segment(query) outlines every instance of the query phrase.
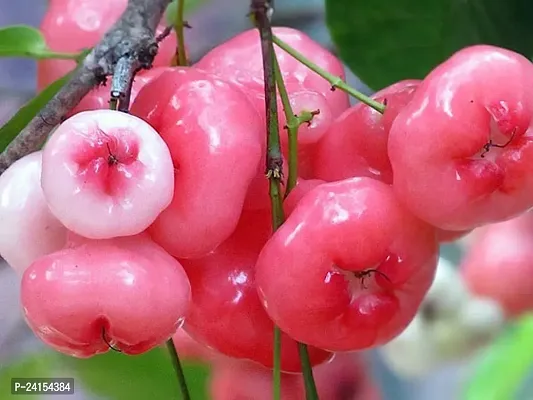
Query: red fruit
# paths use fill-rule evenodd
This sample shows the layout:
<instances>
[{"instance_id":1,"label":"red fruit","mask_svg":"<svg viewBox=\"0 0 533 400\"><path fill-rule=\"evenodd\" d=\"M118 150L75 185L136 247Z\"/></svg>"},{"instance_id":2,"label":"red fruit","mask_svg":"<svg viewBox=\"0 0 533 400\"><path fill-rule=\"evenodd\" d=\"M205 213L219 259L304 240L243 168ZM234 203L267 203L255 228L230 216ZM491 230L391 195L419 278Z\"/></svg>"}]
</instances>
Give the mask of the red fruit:
<instances>
[{"instance_id":1,"label":"red fruit","mask_svg":"<svg viewBox=\"0 0 533 400\"><path fill-rule=\"evenodd\" d=\"M384 343L400 333L413 318L434 277L437 259L438 246L434 229L418 220L398 203L390 186L370 178L355 178L321 185L304 196L288 219L264 246L256 263L256 280L259 293L269 315L280 328L296 340L321 348L336 351L363 349Z\"/></svg>"},{"instance_id":2,"label":"red fruit","mask_svg":"<svg viewBox=\"0 0 533 400\"><path fill-rule=\"evenodd\" d=\"M461 265L462 274L470 290L477 295L494 299L501 304L508 316L512 317L533 310L533 281L531 277L533 273L533 248L531 244L533 240L533 212L527 212L521 216L505 222L489 225L476 230L468 246L466 255Z\"/></svg>"},{"instance_id":3,"label":"red fruit","mask_svg":"<svg viewBox=\"0 0 533 400\"><path fill-rule=\"evenodd\" d=\"M110 345L127 354L137 354L145 352L167 340L176 332L188 310L190 299L190 288L188 280L180 264L145 235L107 240L88 241L78 247L71 247L38 259L24 273L21 290L21 300L26 320L36 335L47 344L65 354L83 358L108 351Z\"/></svg>"},{"instance_id":4,"label":"red fruit","mask_svg":"<svg viewBox=\"0 0 533 400\"><path fill-rule=\"evenodd\" d=\"M264 97L264 79L259 36L256 29L251 29L236 36L207 53L195 66L218 75L226 79L239 84L251 97L256 99L255 104L262 104L256 100ZM329 83L304 65L279 48L275 47L278 60L285 83L322 94L330 108L334 118L349 106L348 96L340 90L332 91ZM272 33L302 53L313 62L330 73L344 79L345 75L342 63L332 54L304 33L294 29L283 27L274 27ZM263 104L260 110L265 110Z\"/></svg>"},{"instance_id":5,"label":"red fruit","mask_svg":"<svg viewBox=\"0 0 533 400\"><path fill-rule=\"evenodd\" d=\"M234 234L224 243L206 257L193 260L182 260L191 283L192 293L192 306L186 321L184 328L194 339L230 357L249 359L272 368L273 354L273 333L274 325L265 312L257 294L254 275L254 265L261 248L271 234L271 218L268 212L262 213L245 213L242 218ZM282 369L291 372L300 370L300 364L297 343L283 333L282 338ZM310 347L311 363L316 364L329 359L329 353Z\"/></svg>"},{"instance_id":6,"label":"red fruit","mask_svg":"<svg viewBox=\"0 0 533 400\"><path fill-rule=\"evenodd\" d=\"M243 93L232 85L214 76L192 68L177 68L171 71L167 71L147 84L139 93L131 109L131 113L145 119L157 130L170 149L175 169L175 190L172 202L149 229L153 239L175 257L184 258L200 257L210 252L231 235L237 225L248 189L256 173L264 147L263 127L256 111Z\"/></svg>"},{"instance_id":7,"label":"red fruit","mask_svg":"<svg viewBox=\"0 0 533 400\"><path fill-rule=\"evenodd\" d=\"M392 168L389 160L387 146L390 127L398 114L411 99L420 83L418 80L405 80L388 87L376 93L372 98L378 102L387 102L386 110L383 115L363 103L359 103L347 110L336 119L317 146L313 171L316 177L328 181L334 181L359 176L371 177L390 184L392 183Z\"/></svg>"},{"instance_id":8,"label":"red fruit","mask_svg":"<svg viewBox=\"0 0 533 400\"><path fill-rule=\"evenodd\" d=\"M49 48L59 52L78 52L84 49L94 46L121 15L126 8L128 0L108 0L103 2L90 0L56 0L51 2L40 27ZM75 68L77 64L72 60L49 59L38 61L37 86L39 91ZM154 66L169 66L174 55L176 46L175 34L172 34L161 42L159 52L154 61ZM164 26L160 25L157 34L163 32Z\"/></svg>"},{"instance_id":9,"label":"red fruit","mask_svg":"<svg viewBox=\"0 0 533 400\"><path fill-rule=\"evenodd\" d=\"M421 218L442 229L451 230L468 230L486 224L512 218L533 206L533 137L533 93L528 88L533 86L533 66L529 60L514 52L496 47L480 45L462 49L432 71L417 90L412 100L399 114L392 126L389 137L389 155L394 174L394 189L400 200Z\"/></svg>"}]
</instances>

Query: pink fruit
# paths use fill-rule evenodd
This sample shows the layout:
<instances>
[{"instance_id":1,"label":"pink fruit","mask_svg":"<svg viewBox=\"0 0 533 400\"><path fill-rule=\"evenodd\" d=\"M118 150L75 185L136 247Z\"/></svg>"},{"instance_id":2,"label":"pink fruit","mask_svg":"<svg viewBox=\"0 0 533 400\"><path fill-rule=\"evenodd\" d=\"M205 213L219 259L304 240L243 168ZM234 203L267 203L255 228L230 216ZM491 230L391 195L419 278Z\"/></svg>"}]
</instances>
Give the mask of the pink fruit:
<instances>
[{"instance_id":1,"label":"pink fruit","mask_svg":"<svg viewBox=\"0 0 533 400\"><path fill-rule=\"evenodd\" d=\"M533 281L531 277L533 273L533 248L531 244L533 240L533 212L528 212L516 218L503 222L486 226L476 230L471 243L469 243L465 257L461 264L462 274L470 290L477 295L490 298L499 302L508 316L512 317L533 310Z\"/></svg>"},{"instance_id":2,"label":"pink fruit","mask_svg":"<svg viewBox=\"0 0 533 400\"><path fill-rule=\"evenodd\" d=\"M417 90L412 100L399 114L392 126L389 139L389 155L394 174L394 188L399 199L419 217L442 229L451 230L468 230L486 224L512 218L533 206L533 130L533 93L528 88L533 86L533 66L527 58L511 51L491 46L480 45L467 48L456 53L430 73Z\"/></svg>"},{"instance_id":3,"label":"pink fruit","mask_svg":"<svg viewBox=\"0 0 533 400\"><path fill-rule=\"evenodd\" d=\"M21 290L21 299L26 320L36 335L46 343L60 352L82 358L105 352L112 346L127 354L138 354L149 350L171 337L181 324L189 306L190 288L187 278L180 264L144 235L132 237L90 241L78 247L64 249L36 260L24 273Z\"/></svg>"},{"instance_id":4,"label":"pink fruit","mask_svg":"<svg viewBox=\"0 0 533 400\"><path fill-rule=\"evenodd\" d=\"M392 168L389 160L387 147L390 128L394 120L403 107L411 100L420 82L416 80L405 80L390 86L376 93L372 98L381 103L386 101L386 110L383 115L363 103L359 103L344 112L329 126L329 130L318 144L313 167L313 171L316 177L329 181L334 181L359 176L371 177L387 183L392 183Z\"/></svg>"},{"instance_id":5,"label":"pink fruit","mask_svg":"<svg viewBox=\"0 0 533 400\"><path fill-rule=\"evenodd\" d=\"M141 119L118 111L99 110L80 113L70 118L58 127L44 147L41 183L45 197L53 214L69 229L88 238L99 239L138 234L147 228L171 202L174 186L174 169L168 148L157 132Z\"/></svg>"},{"instance_id":6,"label":"pink fruit","mask_svg":"<svg viewBox=\"0 0 533 400\"><path fill-rule=\"evenodd\" d=\"M295 340L333 351L343 351L363 349L384 343L400 333L413 318L434 277L438 247L434 229L414 217L398 203L390 186L370 178L355 178L331 183L323 184L308 192L300 201L293 212L262 249L256 264L256 282L260 297L274 323Z\"/></svg>"},{"instance_id":7,"label":"pink fruit","mask_svg":"<svg viewBox=\"0 0 533 400\"><path fill-rule=\"evenodd\" d=\"M128 0L108 0L104 2L89 0L57 0L51 2L40 27L49 48L59 52L78 52L84 49L94 46L121 15L126 8ZM50 59L38 61L37 86L39 91L74 69L76 65L75 61L69 60ZM171 32L171 35L162 41L159 52L154 62L154 66L169 66L174 55L176 46L175 34ZM157 34L163 32L164 26L160 25Z\"/></svg>"},{"instance_id":8,"label":"pink fruit","mask_svg":"<svg viewBox=\"0 0 533 400\"><path fill-rule=\"evenodd\" d=\"M130 111L149 122L160 134L169 147L176 170L174 197L171 204L159 217L150 228L151 236L172 255L181 258L200 257L210 252L231 235L237 225L248 189L257 172L264 146L264 129L256 111L243 93L232 85L214 76L192 68L178 68L165 72L142 88Z\"/></svg>"},{"instance_id":9,"label":"pink fruit","mask_svg":"<svg viewBox=\"0 0 533 400\"><path fill-rule=\"evenodd\" d=\"M65 245L67 230L52 214L49 209L43 194L40 183L41 179L41 169L42 155L40 151L28 155L15 162L0 177L0 193L1 199L0 206L0 254L12 268L21 274L36 259L49 253L59 250Z\"/></svg>"},{"instance_id":10,"label":"pink fruit","mask_svg":"<svg viewBox=\"0 0 533 400\"><path fill-rule=\"evenodd\" d=\"M261 248L271 234L271 218L268 212L244 214L235 232L228 240L207 256L199 259L182 261L190 280L192 289L192 304L184 328L195 340L229 357L249 359L272 368L273 355L273 335L274 325L265 312L257 294L254 275L254 265ZM301 370L297 343L283 333L281 362L282 370L292 372ZM312 364L322 363L330 357L330 353L314 348L309 348Z\"/></svg>"},{"instance_id":11,"label":"pink fruit","mask_svg":"<svg viewBox=\"0 0 533 400\"><path fill-rule=\"evenodd\" d=\"M257 30L251 29L236 36L213 49L200 60L195 66L218 75L226 79L239 84L252 97L264 96L262 57L260 47L260 39ZM347 95L339 90L332 91L329 83L304 65L276 46L276 52L282 74L286 84L293 85L319 93L324 96L333 116L337 116L349 106L349 100ZM302 53L313 62L334 75L345 78L343 64L332 54L305 34L295 29L283 27L276 27L272 30L276 36Z\"/></svg>"}]
</instances>

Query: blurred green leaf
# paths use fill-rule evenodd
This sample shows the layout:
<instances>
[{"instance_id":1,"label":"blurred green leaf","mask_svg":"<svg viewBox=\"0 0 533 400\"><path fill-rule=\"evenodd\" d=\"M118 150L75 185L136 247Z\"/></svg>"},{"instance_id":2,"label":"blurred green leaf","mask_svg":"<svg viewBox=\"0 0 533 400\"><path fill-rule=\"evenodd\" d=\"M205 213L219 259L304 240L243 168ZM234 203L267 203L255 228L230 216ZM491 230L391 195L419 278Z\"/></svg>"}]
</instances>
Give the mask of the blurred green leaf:
<instances>
[{"instance_id":1,"label":"blurred green leaf","mask_svg":"<svg viewBox=\"0 0 533 400\"><path fill-rule=\"evenodd\" d=\"M42 378L59 377L55 372L55 363L57 359L53 353L39 353L37 354L33 354L14 363L0 369L0 399L4 400L13 399L20 399L21 395L11 395L11 378ZM29 400L34 400L41 399L49 396L29 395L24 395L23 398Z\"/></svg>"},{"instance_id":2,"label":"blurred green leaf","mask_svg":"<svg viewBox=\"0 0 533 400\"><path fill-rule=\"evenodd\" d=\"M0 28L0 56L7 57L36 57L48 51L45 40L40 31L30 26L22 25L15 25L6 27Z\"/></svg>"},{"instance_id":3,"label":"blurred green leaf","mask_svg":"<svg viewBox=\"0 0 533 400\"><path fill-rule=\"evenodd\" d=\"M173 0L167 8L166 13L166 20L168 25L172 27L175 23L177 11L177 0ZM187 15L196 10L200 6L207 2L209 0L185 0L184 12L186 16Z\"/></svg>"},{"instance_id":4,"label":"blurred green leaf","mask_svg":"<svg viewBox=\"0 0 533 400\"><path fill-rule=\"evenodd\" d=\"M512 400L533 366L533 316L527 316L517 322L483 354L478 364L475 368L475 372L466 386L463 395L463 400Z\"/></svg>"},{"instance_id":5,"label":"blurred green leaf","mask_svg":"<svg viewBox=\"0 0 533 400\"><path fill-rule=\"evenodd\" d=\"M70 78L71 74L67 74L67 75L57 80L51 84L35 97L33 98L18 110L16 114L0 128L0 152L4 150L9 144L18 134L40 111Z\"/></svg>"},{"instance_id":6,"label":"blurred green leaf","mask_svg":"<svg viewBox=\"0 0 533 400\"><path fill-rule=\"evenodd\" d=\"M64 356L64 365L73 371L83 386L95 394L114 400L123 400L172 399L181 398L177 381L170 358L164 348L157 348L147 353L136 356L129 356L111 351L103 355L96 356L89 359L76 359ZM195 400L205 400L209 399L208 393L207 380L209 376L209 368L202 364L182 362L191 396Z\"/></svg>"},{"instance_id":7,"label":"blurred green leaf","mask_svg":"<svg viewBox=\"0 0 533 400\"><path fill-rule=\"evenodd\" d=\"M531 29L531 15L533 15L533 0L508 0L504 1L486 0L467 1L463 0L390 0L373 1L353 0L326 0L326 20L333 39L343 60L360 79L373 89L380 89L397 81L410 78L417 79L423 78L429 71L456 51L469 45L482 43L495 45L511 49L530 57L533 53L533 29Z\"/></svg>"}]
</instances>

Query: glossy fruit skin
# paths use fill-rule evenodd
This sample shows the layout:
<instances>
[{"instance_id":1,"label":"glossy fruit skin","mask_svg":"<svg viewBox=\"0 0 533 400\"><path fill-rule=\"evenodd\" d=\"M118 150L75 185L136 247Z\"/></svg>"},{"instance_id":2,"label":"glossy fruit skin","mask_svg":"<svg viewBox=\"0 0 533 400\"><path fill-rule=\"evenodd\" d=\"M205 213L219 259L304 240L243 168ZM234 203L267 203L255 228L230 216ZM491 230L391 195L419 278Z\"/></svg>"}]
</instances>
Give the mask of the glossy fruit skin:
<instances>
[{"instance_id":1,"label":"glossy fruit skin","mask_svg":"<svg viewBox=\"0 0 533 400\"><path fill-rule=\"evenodd\" d=\"M411 101L400 113L393 123L389 137L389 155L394 174L394 188L398 198L418 216L441 229L452 230L468 230L485 224L504 220L520 214L533 205L533 176L529 173L533 168L533 132L531 128L533 117L533 93L526 88L533 86L533 65L524 57L511 51L491 46L480 45L462 49L433 70L424 80ZM484 150L490 140L503 148L489 147L488 153Z\"/></svg>"},{"instance_id":2,"label":"glossy fruit skin","mask_svg":"<svg viewBox=\"0 0 533 400\"><path fill-rule=\"evenodd\" d=\"M115 239L90 241L79 246L69 247L36 260L24 273L21 289L21 300L26 321L38 337L56 350L75 357L84 358L109 351L109 344L127 354L141 354L162 343L173 335L181 324L188 310L190 299L190 288L188 280L180 264L145 235L141 235Z\"/></svg>"},{"instance_id":3,"label":"glossy fruit skin","mask_svg":"<svg viewBox=\"0 0 533 400\"><path fill-rule=\"evenodd\" d=\"M237 225L248 189L257 172L264 149L264 128L256 110L239 89L215 76L193 68L177 68L172 71L165 72L142 89L131 108L131 113L144 119L157 130L170 149L175 169L175 193L171 204L158 218L150 228L151 236L172 255L179 258L195 258L203 256L213 250L231 235Z\"/></svg>"},{"instance_id":4,"label":"glossy fruit skin","mask_svg":"<svg viewBox=\"0 0 533 400\"><path fill-rule=\"evenodd\" d=\"M469 289L478 296L484 296L499 302L508 317L515 317L533 309L533 283L530 278L533 271L533 265L531 261L533 256L533 249L531 245L533 238L533 213L529 211L516 218L503 222L486 226L475 230L471 241L468 245L465 256L461 263L461 273Z\"/></svg>"},{"instance_id":5,"label":"glossy fruit skin","mask_svg":"<svg viewBox=\"0 0 533 400\"><path fill-rule=\"evenodd\" d=\"M298 152L299 176L306 179L314 178L311 161L313 157L315 145L325 133L334 119L349 107L349 99L346 93L339 90L332 91L329 83L288 54L275 46L276 53L293 111L296 115L303 111L319 113L308 123L300 126L298 137ZM241 33L207 53L195 66L215 74L238 85L247 95L259 112L262 119L266 117L262 61L259 36L255 29ZM312 61L332 74L345 79L343 64L331 53L304 33L291 28L276 27L272 29L275 35L302 53ZM280 135L284 157L288 159L288 136L285 127L287 122L279 94L277 98Z\"/></svg>"},{"instance_id":6,"label":"glossy fruit skin","mask_svg":"<svg viewBox=\"0 0 533 400\"><path fill-rule=\"evenodd\" d=\"M207 53L195 66L218 75L240 85L252 97L264 103L264 80L260 46L260 38L255 29L251 29L236 36ZM350 106L348 96L340 90L332 91L329 83L304 65L279 48L275 47L276 54L285 83L294 87L298 86L322 94L331 108L334 117ZM342 63L332 54L305 34L295 29L283 27L273 27L273 33L282 40L302 53L316 64L331 73L344 79L345 75ZM261 109L264 110L264 104Z\"/></svg>"},{"instance_id":7,"label":"glossy fruit skin","mask_svg":"<svg viewBox=\"0 0 533 400\"><path fill-rule=\"evenodd\" d=\"M68 119L58 127L44 146L43 153L41 185L47 202L54 216L70 230L88 238L101 239L138 234L145 230L171 202L174 186L174 170L169 149L156 131L141 119L125 113L107 110L81 112Z\"/></svg>"},{"instance_id":8,"label":"glossy fruit skin","mask_svg":"<svg viewBox=\"0 0 533 400\"><path fill-rule=\"evenodd\" d=\"M66 242L67 230L50 212L41 188L41 176L42 152L38 151L30 154L20 159L10 166L0 177L0 193L2 201L0 203L0 254L15 271L22 275L25 269L36 259L47 254L62 249Z\"/></svg>"},{"instance_id":9,"label":"glossy fruit skin","mask_svg":"<svg viewBox=\"0 0 533 400\"><path fill-rule=\"evenodd\" d=\"M260 301L256 289L254 266L261 248L271 234L271 217L269 212L244 212L236 229L232 236L210 254L202 258L191 260L181 260L191 282L192 294L192 305L183 329L195 340L229 357L252 360L269 368L273 367L273 335L274 325L266 313ZM281 364L282 370L289 372L297 372L301 370L297 343L286 335L282 333L282 343ZM311 347L309 351L312 365L316 365L330 359L330 353Z\"/></svg>"},{"instance_id":10,"label":"glossy fruit skin","mask_svg":"<svg viewBox=\"0 0 533 400\"><path fill-rule=\"evenodd\" d=\"M260 297L270 317L284 331L298 341L333 351L359 350L382 344L399 334L413 318L434 277L438 249L436 235L433 228L414 217L398 203L390 186L370 178L355 178L321 185L305 195L283 225L263 247L256 264L256 280ZM377 268L379 272L365 276L364 281L354 273Z\"/></svg>"},{"instance_id":11,"label":"glossy fruit skin","mask_svg":"<svg viewBox=\"0 0 533 400\"><path fill-rule=\"evenodd\" d=\"M126 8L128 0L109 0L102 2L87 0L54 0L50 5L40 25L40 29L43 34L49 49L60 52L77 52L95 45L120 16ZM76 65L75 61L69 60L50 59L38 61L37 78L37 87L39 91L74 69ZM154 61L154 66L169 66L176 50L176 40L173 32L161 42L159 52ZM159 25L157 35L163 31L165 25Z\"/></svg>"},{"instance_id":12,"label":"glossy fruit skin","mask_svg":"<svg viewBox=\"0 0 533 400\"><path fill-rule=\"evenodd\" d=\"M365 104L359 103L343 112L331 125L318 144L314 161L313 173L317 178L329 181L335 181L360 176L370 177L392 185L392 169L388 155L388 140L390 127L398 114L412 98L421 81L417 80L404 80L390 86L374 94L371 98L378 102L387 104L383 115Z\"/></svg>"}]
</instances>

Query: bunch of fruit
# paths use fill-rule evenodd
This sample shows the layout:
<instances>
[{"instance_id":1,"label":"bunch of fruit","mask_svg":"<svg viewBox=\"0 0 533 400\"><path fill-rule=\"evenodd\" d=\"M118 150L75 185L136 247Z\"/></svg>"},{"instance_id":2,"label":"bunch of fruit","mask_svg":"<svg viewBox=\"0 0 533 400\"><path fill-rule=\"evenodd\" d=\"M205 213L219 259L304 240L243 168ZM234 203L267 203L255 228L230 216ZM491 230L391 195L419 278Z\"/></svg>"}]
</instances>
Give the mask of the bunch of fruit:
<instances>
[{"instance_id":1,"label":"bunch of fruit","mask_svg":"<svg viewBox=\"0 0 533 400\"><path fill-rule=\"evenodd\" d=\"M268 181L265 176L266 140L265 101L259 34L251 29L216 47L192 67L172 67L163 41L159 67L138 76L130 114L107 110L108 91L101 89L91 92L50 137L42 150L17 161L0 178L0 253L22 277L21 301L27 322L39 338L57 350L78 357L88 357L115 348L127 354L140 354L168 340L181 327L196 341L227 356L272 366L274 324L283 330L281 362L283 372L300 372L297 341L308 345L312 366L326 363L336 353L382 346L396 337L412 322L435 277L440 242L454 240L474 229L518 217L533 206L533 91L533 65L523 56L501 48L478 45L461 50L430 72L423 81L406 80L387 87L372 97L386 106L383 115L363 103L351 107L347 96L284 51L275 49L294 113L311 112L314 118L298 130L298 183L284 202L286 222L273 234ZM110 23L95 24L84 8L95 2L67 2L75 11L53 3L42 27L53 49L65 51L69 45L92 45ZM275 35L329 73L344 78L342 62L303 33L287 28L274 28ZM57 60L42 61L38 79L42 87L72 67ZM280 129L284 159L289 159L287 130ZM287 124L284 112L279 113L280 128Z\"/></svg>"}]
</instances>

